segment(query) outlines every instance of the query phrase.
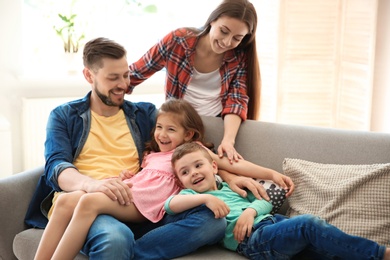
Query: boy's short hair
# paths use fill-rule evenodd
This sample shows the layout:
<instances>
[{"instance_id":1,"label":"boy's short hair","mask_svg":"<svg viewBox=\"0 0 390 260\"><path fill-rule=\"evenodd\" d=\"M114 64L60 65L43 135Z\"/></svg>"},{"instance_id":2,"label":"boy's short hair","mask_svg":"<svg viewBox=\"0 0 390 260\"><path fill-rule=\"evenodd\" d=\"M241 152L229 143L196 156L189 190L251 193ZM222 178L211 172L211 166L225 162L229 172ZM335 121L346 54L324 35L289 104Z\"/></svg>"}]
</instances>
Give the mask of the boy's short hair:
<instances>
[{"instance_id":1,"label":"boy's short hair","mask_svg":"<svg viewBox=\"0 0 390 260\"><path fill-rule=\"evenodd\" d=\"M195 142L188 142L190 143L185 143L177 147L174 152L171 159L172 167L174 168L176 162L184 156L188 154L200 151L209 162L212 163L213 160L211 156L207 150L206 149L206 148L199 144Z\"/></svg>"}]
</instances>

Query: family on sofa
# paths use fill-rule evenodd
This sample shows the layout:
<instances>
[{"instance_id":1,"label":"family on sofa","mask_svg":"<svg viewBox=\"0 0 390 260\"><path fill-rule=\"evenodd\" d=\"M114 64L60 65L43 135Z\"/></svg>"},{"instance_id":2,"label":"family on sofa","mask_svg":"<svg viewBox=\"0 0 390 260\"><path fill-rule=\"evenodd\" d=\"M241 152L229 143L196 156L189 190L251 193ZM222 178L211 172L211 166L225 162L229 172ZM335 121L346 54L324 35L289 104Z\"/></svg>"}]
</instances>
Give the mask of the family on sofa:
<instances>
[{"instance_id":1,"label":"family on sofa","mask_svg":"<svg viewBox=\"0 0 390 260\"><path fill-rule=\"evenodd\" d=\"M173 187L165 195L175 195L183 186L194 187L197 192L208 192L205 188L198 190L199 186L206 185L211 177L215 185L214 173L218 172L230 185L222 185L221 193L230 186L234 187L241 178L229 172L218 170L217 165L222 169L256 178L270 179L289 192L288 197L293 191L294 185L290 178L268 168L253 165L241 158L231 161L226 157L221 158L210 151L208 155L214 157L207 162L200 159L188 163L197 170L207 169L202 175L198 175L190 182L184 182L181 177L189 173L184 170L188 164L172 171L170 163L173 151L183 143L202 142L204 134L202 119L186 100L168 100L158 112L153 105L146 103L133 103L124 100L125 90L129 83L129 71L124 48L113 41L103 38L97 38L87 43L84 52L84 76L93 88L85 98L67 103L53 110L49 117L45 147L46 167L39 186L45 186L49 182L57 193L49 197L52 202L47 213L49 220L36 254L36 259L74 258L80 249L91 258L104 257L147 259L169 259L187 254L203 246L218 243L227 239L226 247L249 258L290 258L299 253L318 257L326 255L330 257L389 259L390 250L373 241L360 237L348 235L335 227L316 217L305 215L289 218L278 215L270 215L272 204L264 199L258 199L249 191L246 197L251 198L251 204L229 214L232 205L226 206L227 198L222 195L223 200L213 198L210 202L186 196L184 202L177 202L174 197L169 200L176 203L167 210L176 214L161 214L159 218L147 217L138 206L144 203L156 204L149 200L138 202L137 193L132 194L131 189L123 178L118 178L119 169L126 169L132 173L138 172L137 166L147 167L153 157L145 156L145 161L139 161L144 156L136 152L150 149L152 156L167 153L157 165L169 172L156 171L157 166L147 174L141 173L141 190L150 189L147 184L164 184L156 189L147 190L145 196L150 198L163 187ZM131 222L153 221L161 225L135 241L131 234L131 229L124 226L120 219ZM26 220L36 226L43 224L33 217L38 208L31 207ZM152 142L148 143L149 136L145 133L138 136L129 133L140 133L146 130L153 132ZM38 188L34 199L49 195L41 192L52 190ZM115 252L102 249L109 244L115 244ZM129 112L135 124L128 126L126 118ZM93 217L87 224L78 222L89 216ZM87 228L84 235L79 235L81 227ZM179 175L180 185L174 177L173 172ZM89 127L81 128L85 119ZM107 175L111 165L112 173ZM138 182L132 184L137 189ZM116 80L110 80L113 74ZM188 199L196 201L191 204ZM228 221L226 229L225 216ZM33 200L32 206L37 205Z\"/></svg>"},{"instance_id":2,"label":"family on sofa","mask_svg":"<svg viewBox=\"0 0 390 260\"><path fill-rule=\"evenodd\" d=\"M390 249L366 238L350 235L316 217L305 215L291 218L270 214L275 205L261 184L253 178L270 180L290 197L296 187L290 177L268 168L253 164L243 158L233 146L242 121L256 118L258 90L248 87L258 85L258 61L250 58L255 45L256 13L251 3L246 0L225 0L217 7L201 30L187 28L174 31L165 37L136 63L128 65L125 48L113 41L105 38L95 38L84 45L84 78L91 84L91 91L82 99L63 104L52 111L47 124L47 139L45 143L45 172L40 179L26 216L26 223L32 227L45 229L35 257L39 259L56 259L68 254L73 259L79 250L90 258L114 259L170 259L188 254L206 245L218 244L227 239L226 247L248 258L257 259L268 257L275 259L288 259L298 254L327 258L390 259ZM200 142L203 153L212 146L204 141L204 128L200 115L207 116L221 116L224 121L224 134L216 154L212 152L189 165L199 170L207 168L202 174L183 171L186 166L173 170L170 159L175 149L184 143ZM132 88L163 67L167 68L167 96L179 99L168 99L159 111L151 103L132 103L124 99L126 92L130 93ZM209 189L197 189L207 183L217 185L214 176L216 172L226 182L212 188L223 200L208 196L206 200L199 200ZM195 201L170 205L183 187L190 188L197 194L184 196ZM236 193L240 195L235 197L250 199L244 209L226 202ZM188 174L192 178L189 187L181 178ZM209 101L204 103L196 98L206 93ZM161 187L170 189L160 196ZM196 89L201 85L207 85L208 89ZM90 222L81 224L87 215ZM151 165L155 168L150 168L148 174L143 172ZM180 109L170 110L175 103ZM157 210L151 212L149 205ZM184 56L189 51L193 56ZM159 161L152 162L157 156ZM163 207L168 202L170 207Z\"/></svg>"}]
</instances>

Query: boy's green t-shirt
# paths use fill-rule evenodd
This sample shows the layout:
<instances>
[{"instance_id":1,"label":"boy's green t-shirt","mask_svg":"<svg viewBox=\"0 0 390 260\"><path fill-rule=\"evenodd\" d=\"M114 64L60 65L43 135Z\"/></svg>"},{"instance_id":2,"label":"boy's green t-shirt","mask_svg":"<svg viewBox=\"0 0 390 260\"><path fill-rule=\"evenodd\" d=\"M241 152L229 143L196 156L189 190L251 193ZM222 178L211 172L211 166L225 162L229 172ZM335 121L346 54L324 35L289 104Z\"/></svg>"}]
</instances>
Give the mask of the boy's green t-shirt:
<instances>
[{"instance_id":1,"label":"boy's green t-shirt","mask_svg":"<svg viewBox=\"0 0 390 260\"><path fill-rule=\"evenodd\" d=\"M224 247L231 250L235 251L238 246L238 242L234 238L233 234L233 230L239 217L246 208L251 208L256 209L257 215L254 221L254 224L258 223L266 217L269 216L272 209L272 204L264 199L260 200L256 199L252 193L248 192L247 198L244 198L235 192L231 190L227 183L223 182L220 186L218 190L208 191L202 194L210 194L215 196L224 201L228 205L230 209L230 213L226 217L227 223L227 227L225 231L225 236L222 242ZM185 189L180 192L181 195L200 194L190 189ZM176 214L170 210L169 206L169 202L173 196L166 201L165 205L165 209L168 214Z\"/></svg>"}]
</instances>

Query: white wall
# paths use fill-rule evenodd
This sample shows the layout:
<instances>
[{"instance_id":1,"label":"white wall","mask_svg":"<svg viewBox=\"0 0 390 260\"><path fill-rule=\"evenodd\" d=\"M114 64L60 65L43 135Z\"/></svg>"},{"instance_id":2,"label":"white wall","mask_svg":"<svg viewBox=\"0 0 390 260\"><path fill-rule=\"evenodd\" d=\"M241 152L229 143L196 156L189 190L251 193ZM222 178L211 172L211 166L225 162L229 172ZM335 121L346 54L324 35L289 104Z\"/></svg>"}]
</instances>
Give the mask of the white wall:
<instances>
[{"instance_id":1,"label":"white wall","mask_svg":"<svg viewBox=\"0 0 390 260\"><path fill-rule=\"evenodd\" d=\"M12 149L11 134L10 123L2 116L0 116L0 145L1 143L0 150L0 178L3 177L10 175L13 172L12 167L13 167L12 162Z\"/></svg>"},{"instance_id":2,"label":"white wall","mask_svg":"<svg viewBox=\"0 0 390 260\"><path fill-rule=\"evenodd\" d=\"M1 34L0 48L0 115L3 119L4 125L10 124L12 133L12 144L16 147L20 145L20 139L18 126L18 122L19 113L17 105L15 103L14 94L18 92L16 76L21 65L19 52L21 45L21 1L5 0L0 0L0 36ZM1 156L9 156L9 153L12 153L12 159L19 151L16 149L7 151L2 147ZM12 168L0 168L2 175L9 174L8 171L18 169L16 163L12 162ZM0 146L4 146L3 142Z\"/></svg>"}]
</instances>

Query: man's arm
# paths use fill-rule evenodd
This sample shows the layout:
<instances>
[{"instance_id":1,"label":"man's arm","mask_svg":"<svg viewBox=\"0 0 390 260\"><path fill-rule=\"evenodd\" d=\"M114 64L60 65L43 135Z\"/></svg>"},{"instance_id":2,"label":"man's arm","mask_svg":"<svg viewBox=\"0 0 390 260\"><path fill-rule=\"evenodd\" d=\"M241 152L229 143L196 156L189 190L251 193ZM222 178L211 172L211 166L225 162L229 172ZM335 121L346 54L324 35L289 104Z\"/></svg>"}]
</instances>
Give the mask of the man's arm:
<instances>
[{"instance_id":1,"label":"man's arm","mask_svg":"<svg viewBox=\"0 0 390 260\"><path fill-rule=\"evenodd\" d=\"M47 125L47 136L45 144L45 157L46 161L45 170L46 177L49 183L55 190L60 191L60 190L69 191L82 190L86 192L102 192L104 193L113 200L116 200L123 205L131 203L131 191L129 187L118 178L114 179L98 180L93 179L80 173L73 164L73 148L74 150L73 143L79 141L71 139L72 133L68 129L74 129L74 131L81 131L81 129L75 129L74 125L69 126L68 124L72 124L75 122L68 122L69 115L64 112L63 108L57 108L50 113Z\"/></svg>"},{"instance_id":2,"label":"man's arm","mask_svg":"<svg viewBox=\"0 0 390 260\"><path fill-rule=\"evenodd\" d=\"M88 193L97 192L101 192L105 194L114 201L118 201L122 205L129 205L131 202L131 191L130 187L119 178L112 178L100 180L97 180L90 177L82 174L78 172L76 168L68 168L63 170L58 177L58 182L61 189L65 191L69 191L82 190Z\"/></svg>"}]
</instances>

